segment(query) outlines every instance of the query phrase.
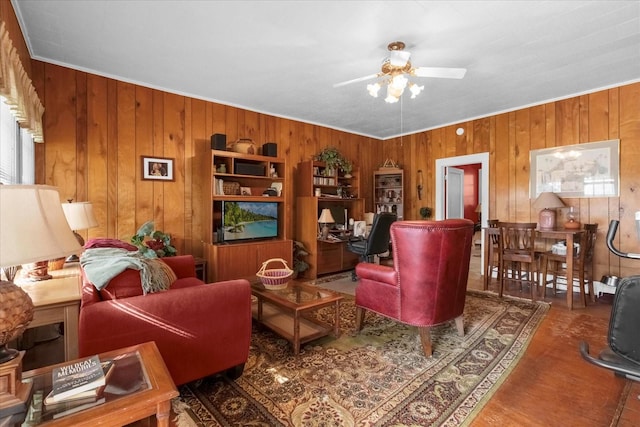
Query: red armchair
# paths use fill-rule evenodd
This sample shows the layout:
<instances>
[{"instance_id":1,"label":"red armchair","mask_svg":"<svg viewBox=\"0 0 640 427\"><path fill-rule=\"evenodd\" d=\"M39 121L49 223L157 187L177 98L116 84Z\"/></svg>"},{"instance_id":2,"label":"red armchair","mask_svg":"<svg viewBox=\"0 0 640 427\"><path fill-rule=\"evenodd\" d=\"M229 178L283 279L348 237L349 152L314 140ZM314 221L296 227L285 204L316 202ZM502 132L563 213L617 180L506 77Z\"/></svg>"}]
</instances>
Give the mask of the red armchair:
<instances>
[{"instance_id":1,"label":"red armchair","mask_svg":"<svg viewBox=\"0 0 640 427\"><path fill-rule=\"evenodd\" d=\"M359 263L355 268L360 281L355 291L356 303L356 328L361 331L366 310L418 327L424 352L428 358L433 354L429 327L455 319L459 335L464 335L463 317L474 226L472 221L464 219L452 219L441 221L397 221L391 225L391 236L393 251L393 267L367 263Z\"/></svg>"},{"instance_id":2,"label":"red armchair","mask_svg":"<svg viewBox=\"0 0 640 427\"><path fill-rule=\"evenodd\" d=\"M176 273L177 279L168 291L142 295L140 271L128 269L113 278L106 287L99 291L89 281L82 269L82 298L79 323L79 354L83 357L148 341L155 341L173 379L177 385L223 371L235 379L241 374L249 352L251 329L251 298L249 282L245 280L236 280L207 284L196 278L194 259L191 255L161 258Z\"/></svg>"}]
</instances>

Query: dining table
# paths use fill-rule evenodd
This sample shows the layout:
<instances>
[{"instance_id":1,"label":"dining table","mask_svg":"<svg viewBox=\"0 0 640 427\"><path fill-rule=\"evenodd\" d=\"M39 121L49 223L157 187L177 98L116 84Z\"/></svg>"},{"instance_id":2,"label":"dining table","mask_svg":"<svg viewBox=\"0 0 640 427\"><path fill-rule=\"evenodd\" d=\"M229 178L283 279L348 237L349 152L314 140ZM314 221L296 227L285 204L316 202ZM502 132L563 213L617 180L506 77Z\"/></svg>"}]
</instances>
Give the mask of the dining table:
<instances>
[{"instance_id":1,"label":"dining table","mask_svg":"<svg viewBox=\"0 0 640 427\"><path fill-rule=\"evenodd\" d=\"M581 229L573 229L561 228L545 229L537 228L535 232L536 234L536 240L549 239L566 241L566 248L574 248L574 242L579 241L585 230ZM491 249L491 236L500 234L500 227L484 227L484 244L483 289L488 290L490 278L489 253ZM570 310L574 308L573 293L573 285L575 255L575 251L571 250L567 250L566 259L566 272L567 290L566 294L567 306ZM581 300L580 306L585 308L585 302ZM584 284L579 285L584 287Z\"/></svg>"}]
</instances>

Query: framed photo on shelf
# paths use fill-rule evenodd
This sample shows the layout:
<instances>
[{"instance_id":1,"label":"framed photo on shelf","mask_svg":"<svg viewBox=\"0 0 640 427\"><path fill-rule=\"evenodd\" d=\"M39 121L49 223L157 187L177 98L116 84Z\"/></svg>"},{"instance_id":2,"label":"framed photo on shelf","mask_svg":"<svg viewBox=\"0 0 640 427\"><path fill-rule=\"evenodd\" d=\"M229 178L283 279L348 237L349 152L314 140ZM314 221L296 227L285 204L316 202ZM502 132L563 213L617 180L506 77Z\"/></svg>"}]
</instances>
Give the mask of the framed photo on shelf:
<instances>
[{"instance_id":1,"label":"framed photo on shelf","mask_svg":"<svg viewBox=\"0 0 640 427\"><path fill-rule=\"evenodd\" d=\"M152 157L142 156L142 178L146 180L174 181L174 159L170 158Z\"/></svg>"},{"instance_id":2,"label":"framed photo on shelf","mask_svg":"<svg viewBox=\"0 0 640 427\"><path fill-rule=\"evenodd\" d=\"M619 139L579 144L530 151L530 198L535 199L541 192L554 192L560 197L577 197L581 198L598 197L619 197Z\"/></svg>"}]
</instances>

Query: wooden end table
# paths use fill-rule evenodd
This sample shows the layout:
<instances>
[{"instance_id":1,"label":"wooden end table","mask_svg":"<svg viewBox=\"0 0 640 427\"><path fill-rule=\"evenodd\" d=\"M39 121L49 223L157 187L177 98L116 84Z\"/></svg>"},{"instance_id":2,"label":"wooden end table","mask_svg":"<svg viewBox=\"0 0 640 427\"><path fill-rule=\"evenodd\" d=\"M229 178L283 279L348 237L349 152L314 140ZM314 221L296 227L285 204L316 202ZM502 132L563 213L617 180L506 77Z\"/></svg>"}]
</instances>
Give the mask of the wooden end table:
<instances>
[{"instance_id":1,"label":"wooden end table","mask_svg":"<svg viewBox=\"0 0 640 427\"><path fill-rule=\"evenodd\" d=\"M33 320L29 323L28 328L60 323L64 323L64 346L65 360L72 360L78 358L78 329L79 311L81 296L80 269L79 263L66 263L63 269L51 271L52 279L35 282L29 282L19 275L14 282L23 289L32 299L34 306Z\"/></svg>"},{"instance_id":2,"label":"wooden end table","mask_svg":"<svg viewBox=\"0 0 640 427\"><path fill-rule=\"evenodd\" d=\"M267 327L280 336L291 342L295 355L299 354L301 344L329 335L333 331L335 338L340 336L340 328L339 309L343 296L338 293L311 285L290 282L284 290L267 290L259 281L253 280L251 287L251 291L256 300L252 305L252 316L258 323ZM329 306L334 306L334 326L323 323L312 317L311 312Z\"/></svg>"},{"instance_id":3,"label":"wooden end table","mask_svg":"<svg viewBox=\"0 0 640 427\"><path fill-rule=\"evenodd\" d=\"M93 406L89 405L75 412L73 403L50 409L41 402L51 390L52 370L57 366L66 365L70 362L59 364L24 372L22 376L23 381L30 381L33 385L33 394L25 422L32 426L46 423L47 426L70 426L125 425L146 418L155 414L158 427L168 427L172 399L179 394L155 343L146 343L100 354L100 361L114 360L114 372L110 374L102 399ZM0 418L0 426L4 420Z\"/></svg>"}]
</instances>

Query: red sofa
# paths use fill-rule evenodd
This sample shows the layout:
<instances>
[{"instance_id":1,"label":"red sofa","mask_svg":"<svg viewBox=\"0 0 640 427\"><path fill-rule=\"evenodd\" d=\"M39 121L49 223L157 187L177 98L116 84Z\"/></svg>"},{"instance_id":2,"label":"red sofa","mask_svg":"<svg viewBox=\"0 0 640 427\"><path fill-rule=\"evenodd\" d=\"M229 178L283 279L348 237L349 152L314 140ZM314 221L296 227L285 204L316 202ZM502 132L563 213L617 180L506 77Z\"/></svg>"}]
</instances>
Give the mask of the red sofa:
<instances>
[{"instance_id":1,"label":"red sofa","mask_svg":"<svg viewBox=\"0 0 640 427\"><path fill-rule=\"evenodd\" d=\"M236 280L207 284L196 278L194 258L190 255L161 258L175 273L177 278L169 290L143 295L139 270L128 269L111 279L106 287L99 291L90 283L82 269L82 295L79 324L79 352L81 357L88 356L149 341L155 341L173 379L177 385L223 371L234 379L241 374L248 356L251 331L251 298L249 281Z\"/></svg>"}]
</instances>

